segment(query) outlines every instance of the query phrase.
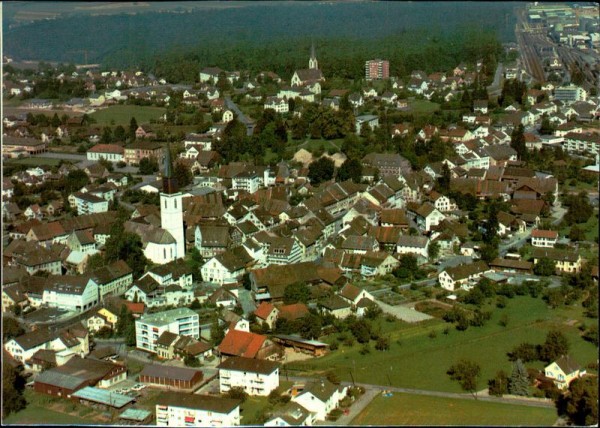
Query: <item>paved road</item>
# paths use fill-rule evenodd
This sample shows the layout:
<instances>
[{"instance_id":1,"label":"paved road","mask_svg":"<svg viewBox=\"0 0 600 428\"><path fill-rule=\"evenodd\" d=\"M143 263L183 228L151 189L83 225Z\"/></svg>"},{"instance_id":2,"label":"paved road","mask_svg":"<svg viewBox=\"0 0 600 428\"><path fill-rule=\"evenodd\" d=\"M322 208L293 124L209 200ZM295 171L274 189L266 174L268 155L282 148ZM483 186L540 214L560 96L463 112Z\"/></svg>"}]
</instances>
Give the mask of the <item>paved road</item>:
<instances>
[{"instance_id":1,"label":"paved road","mask_svg":"<svg viewBox=\"0 0 600 428\"><path fill-rule=\"evenodd\" d=\"M231 99L228 95L225 99L225 103L227 107L235 112L238 120L246 126L247 130L247 134L248 136L252 135L254 127L254 122L243 113L239 108Z\"/></svg>"},{"instance_id":2,"label":"paved road","mask_svg":"<svg viewBox=\"0 0 600 428\"><path fill-rule=\"evenodd\" d=\"M347 415L343 415L339 417L337 421L334 422L330 421L326 421L322 423L328 425L341 426L346 426L350 425L353 420L367 407L376 396L380 394L380 391L375 389L369 389L352 404ZM315 424L319 425L320 423Z\"/></svg>"},{"instance_id":3,"label":"paved road","mask_svg":"<svg viewBox=\"0 0 600 428\"><path fill-rule=\"evenodd\" d=\"M495 75L494 80L491 85L487 87L487 92L488 90L489 95L496 96L500 95L502 90L500 83L502 77L503 71L503 65L502 63L498 63Z\"/></svg>"}]
</instances>

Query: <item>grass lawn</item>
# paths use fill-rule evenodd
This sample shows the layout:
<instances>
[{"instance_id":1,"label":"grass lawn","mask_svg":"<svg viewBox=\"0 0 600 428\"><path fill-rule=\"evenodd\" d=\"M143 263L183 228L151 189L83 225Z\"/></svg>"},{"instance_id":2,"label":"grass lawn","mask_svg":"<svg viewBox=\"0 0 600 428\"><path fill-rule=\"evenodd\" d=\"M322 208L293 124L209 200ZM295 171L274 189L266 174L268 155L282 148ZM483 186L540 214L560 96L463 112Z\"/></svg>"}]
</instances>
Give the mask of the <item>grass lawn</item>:
<instances>
[{"instance_id":1,"label":"grass lawn","mask_svg":"<svg viewBox=\"0 0 600 428\"><path fill-rule=\"evenodd\" d=\"M462 399L394 393L393 397L378 396L352 421L352 425L473 425L487 426L492 425L535 426L551 426L556 422L557 418L556 410L552 408L544 408L530 407L501 403L486 402Z\"/></svg>"},{"instance_id":2,"label":"grass lawn","mask_svg":"<svg viewBox=\"0 0 600 428\"><path fill-rule=\"evenodd\" d=\"M549 309L541 298L518 296L509 300L506 309L484 308L493 311L492 318L482 327L470 327L464 332L459 331L452 325L436 319L428 320L417 325L400 322L381 324L381 333L390 338L390 349L384 352L375 350L372 341L370 353L363 355L359 353L363 345L355 344L351 347L341 344L338 349L325 356L305 362L291 363L292 372L305 372L311 374L322 374L332 369L342 380L351 381L353 375L356 382L452 392L461 392L459 385L450 380L446 372L451 365L461 358L473 359L483 368L477 388L483 389L498 370L502 369L510 373L512 366L505 354L521 342L543 343L547 332L554 327L559 328L567 337L571 346L571 355L583 366L597 359L597 348L582 339L576 325L567 325L569 319L583 320L581 307L556 310ZM508 314L508 327L499 326L499 318L504 313ZM432 330L437 331L434 338L428 337ZM323 339L328 342L334 340L331 336ZM445 328L449 328L449 334L442 334ZM540 368L544 363L530 365Z\"/></svg>"},{"instance_id":3,"label":"grass lawn","mask_svg":"<svg viewBox=\"0 0 600 428\"><path fill-rule=\"evenodd\" d=\"M427 100L414 100L409 102L409 108L411 113L420 114L429 114L439 110L440 106L439 104L431 102Z\"/></svg>"},{"instance_id":4,"label":"grass lawn","mask_svg":"<svg viewBox=\"0 0 600 428\"><path fill-rule=\"evenodd\" d=\"M242 404L240 409L241 419L241 423L244 425L258 424L258 418L264 409L269 406L269 402L267 397L252 396L254 397L248 397Z\"/></svg>"},{"instance_id":5,"label":"grass lawn","mask_svg":"<svg viewBox=\"0 0 600 428\"><path fill-rule=\"evenodd\" d=\"M3 420L3 424L41 424L45 425L60 424L79 425L88 424L103 424L98 420L99 412L80 404L76 404L69 400L51 397L46 395L37 393L31 390L25 390L25 397L28 404L26 408L19 412L12 414Z\"/></svg>"},{"instance_id":6,"label":"grass lawn","mask_svg":"<svg viewBox=\"0 0 600 428\"><path fill-rule=\"evenodd\" d=\"M29 157L18 159L13 159L5 161L5 164L17 164L31 166L58 166L61 160L53 158Z\"/></svg>"},{"instance_id":7,"label":"grass lawn","mask_svg":"<svg viewBox=\"0 0 600 428\"><path fill-rule=\"evenodd\" d=\"M312 151L322 146L326 153L331 147L336 152L340 151L341 147L343 143L343 139L335 139L331 140L319 139L312 139L308 138L304 144L304 140L298 141L292 140L290 145L294 148L294 152L302 148L312 153Z\"/></svg>"},{"instance_id":8,"label":"grass lawn","mask_svg":"<svg viewBox=\"0 0 600 428\"><path fill-rule=\"evenodd\" d=\"M97 121L97 125L102 126L110 126L113 119L114 121L114 125L121 125L125 127L129 125L131 118L135 117L138 124L141 125L150 122L151 119L157 119L165 113L166 109L161 107L142 106L132 105L116 105L98 110L90 115L90 116Z\"/></svg>"}]
</instances>

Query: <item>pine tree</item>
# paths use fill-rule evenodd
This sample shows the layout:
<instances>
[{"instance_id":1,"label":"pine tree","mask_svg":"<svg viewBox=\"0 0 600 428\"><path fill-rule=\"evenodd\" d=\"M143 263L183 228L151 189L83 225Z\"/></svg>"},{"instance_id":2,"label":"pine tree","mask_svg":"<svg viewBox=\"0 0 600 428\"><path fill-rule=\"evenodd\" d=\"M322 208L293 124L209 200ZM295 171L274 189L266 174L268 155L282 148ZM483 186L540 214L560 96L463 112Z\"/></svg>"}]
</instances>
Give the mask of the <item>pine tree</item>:
<instances>
[{"instance_id":1,"label":"pine tree","mask_svg":"<svg viewBox=\"0 0 600 428\"><path fill-rule=\"evenodd\" d=\"M508 389L509 393L515 395L525 396L529 395L529 379L527 371L520 359L518 359L513 366L513 371L509 380L509 384Z\"/></svg>"}]
</instances>

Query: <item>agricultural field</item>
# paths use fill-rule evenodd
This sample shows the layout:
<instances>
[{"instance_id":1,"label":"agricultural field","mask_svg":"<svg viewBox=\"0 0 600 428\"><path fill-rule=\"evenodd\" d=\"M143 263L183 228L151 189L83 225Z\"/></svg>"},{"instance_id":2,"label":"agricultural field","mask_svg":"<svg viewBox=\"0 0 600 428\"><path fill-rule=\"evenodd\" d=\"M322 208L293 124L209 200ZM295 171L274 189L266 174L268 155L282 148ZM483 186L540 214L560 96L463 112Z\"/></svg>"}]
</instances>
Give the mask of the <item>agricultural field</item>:
<instances>
[{"instance_id":1,"label":"agricultural field","mask_svg":"<svg viewBox=\"0 0 600 428\"><path fill-rule=\"evenodd\" d=\"M515 425L526 426L551 426L557 421L556 409L552 408L529 407L510 404L479 401L464 399L395 393L390 397L378 396L352 421L352 425L408 425L412 426L425 425L469 425L492 426L502 425L507 426Z\"/></svg>"},{"instance_id":2,"label":"agricultural field","mask_svg":"<svg viewBox=\"0 0 600 428\"><path fill-rule=\"evenodd\" d=\"M145 124L162 116L166 111L166 109L161 107L155 107L131 105L117 105L98 110L90 115L90 117L96 120L99 126L113 126L121 125L125 127L129 126L132 117L134 117L139 125Z\"/></svg>"},{"instance_id":3,"label":"agricultural field","mask_svg":"<svg viewBox=\"0 0 600 428\"><path fill-rule=\"evenodd\" d=\"M343 341L339 342L339 348L325 356L308 361L288 364L291 373L322 374L332 370L343 380L382 385L452 392L461 392L459 385L450 380L446 372L451 365L461 358L472 359L480 365L482 370L478 388L483 389L500 368L510 373L512 366L506 354L521 342L543 343L547 332L552 328L559 328L568 338L571 348L570 353L583 367L597 359L597 348L592 344L583 340L577 327L583 322L590 323L583 315L581 307L567 308L556 310L550 310L542 299L522 296L517 296L509 300L505 309L499 309L489 306L481 309L493 311L491 319L482 327L470 327L465 331L457 331L453 325L438 319L427 320L416 325L399 321L389 322L383 320L374 329L390 339L390 349L386 351L376 351L371 343L370 353L360 354L363 345L355 343L351 346L345 345ZM499 324L500 318L504 313L508 318L508 324L505 328ZM538 361L527 365L539 369L543 368L545 363ZM337 334L324 337L325 342L332 343L337 338Z\"/></svg>"}]
</instances>

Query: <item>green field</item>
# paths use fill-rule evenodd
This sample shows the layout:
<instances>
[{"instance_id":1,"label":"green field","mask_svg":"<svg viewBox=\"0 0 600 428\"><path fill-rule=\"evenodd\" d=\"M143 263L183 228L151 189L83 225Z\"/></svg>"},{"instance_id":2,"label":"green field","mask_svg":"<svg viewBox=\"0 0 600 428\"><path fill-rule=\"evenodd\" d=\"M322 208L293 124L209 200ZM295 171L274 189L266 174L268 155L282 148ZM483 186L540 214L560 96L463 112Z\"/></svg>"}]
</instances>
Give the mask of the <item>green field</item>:
<instances>
[{"instance_id":1,"label":"green field","mask_svg":"<svg viewBox=\"0 0 600 428\"><path fill-rule=\"evenodd\" d=\"M130 123L132 117L135 117L138 124L140 125L149 123L151 119L157 119L165 113L166 109L161 107L140 106L132 105L117 105L102 109L100 109L89 116L96 120L98 125L103 126L113 125L112 121L114 121L114 125L120 125L127 127Z\"/></svg>"},{"instance_id":2,"label":"green field","mask_svg":"<svg viewBox=\"0 0 600 428\"><path fill-rule=\"evenodd\" d=\"M427 100L414 100L409 102L409 108L411 113L420 114L429 114L439 110L440 106L439 104L431 102Z\"/></svg>"},{"instance_id":3,"label":"green field","mask_svg":"<svg viewBox=\"0 0 600 428\"><path fill-rule=\"evenodd\" d=\"M599 225L598 212L595 208L594 212L587 222L583 223L577 224L577 227L584 231L587 241L594 242L598 243L599 234L598 229ZM568 236L571 228L571 226L565 226L559 230L560 235Z\"/></svg>"},{"instance_id":4,"label":"green field","mask_svg":"<svg viewBox=\"0 0 600 428\"><path fill-rule=\"evenodd\" d=\"M47 158L35 157L27 157L25 158L17 159L13 159L5 161L6 165L14 164L30 166L58 166L62 159Z\"/></svg>"},{"instance_id":5,"label":"green field","mask_svg":"<svg viewBox=\"0 0 600 428\"><path fill-rule=\"evenodd\" d=\"M378 396L352 421L352 425L475 425L483 426L498 425L540 426L551 426L557 421L556 409L552 408L540 408L465 399L438 397L395 393L392 397Z\"/></svg>"},{"instance_id":6,"label":"green field","mask_svg":"<svg viewBox=\"0 0 600 428\"><path fill-rule=\"evenodd\" d=\"M508 300L507 308L501 310L494 307L492 318L482 327L471 327L462 332L455 329L453 325L434 319L415 325L398 321L393 323L381 322L381 334L390 338L390 349L386 351L376 351L372 342L370 353L362 356L359 352L363 345L355 344L352 348L340 343L339 349L309 362L289 363L290 373L322 374L332 369L342 380L352 381L352 375L356 382L440 391L461 392L459 385L450 380L446 372L451 365L461 358L473 359L483 368L477 388L484 389L487 385L487 380L492 378L500 368L510 373L512 366L505 354L521 342L542 343L548 330L553 327L558 328L567 336L571 346L571 355L583 366L597 359L597 348L580 338L577 324L585 320L580 307L557 310L550 310L540 298L518 297ZM508 327L499 326L499 319L504 312L508 317ZM540 370L544 365L541 361L527 364ZM428 337L433 329L437 334L435 338ZM330 343L335 339L330 336L323 339ZM445 327L449 327L449 334L442 334Z\"/></svg>"}]
</instances>

